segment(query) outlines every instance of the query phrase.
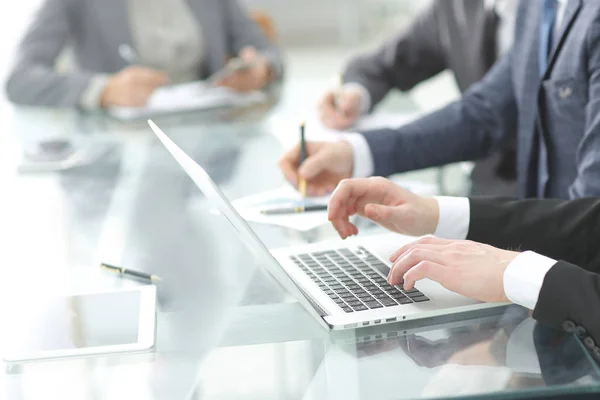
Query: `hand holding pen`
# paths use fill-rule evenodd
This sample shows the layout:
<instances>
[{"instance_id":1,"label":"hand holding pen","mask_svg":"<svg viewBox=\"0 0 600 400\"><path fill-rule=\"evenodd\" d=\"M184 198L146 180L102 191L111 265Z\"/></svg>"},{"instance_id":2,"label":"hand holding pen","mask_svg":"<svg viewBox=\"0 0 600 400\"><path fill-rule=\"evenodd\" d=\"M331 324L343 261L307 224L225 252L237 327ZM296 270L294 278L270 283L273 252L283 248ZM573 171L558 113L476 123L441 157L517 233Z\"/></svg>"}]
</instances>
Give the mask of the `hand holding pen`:
<instances>
[{"instance_id":1,"label":"hand holding pen","mask_svg":"<svg viewBox=\"0 0 600 400\"><path fill-rule=\"evenodd\" d=\"M168 84L169 80L167 75L163 72L142 65L139 57L131 47L127 45L120 45L117 50L119 54L128 65L123 69L109 77L100 96L100 105L103 107L118 106L127 107L144 107L152 94L158 87Z\"/></svg>"},{"instance_id":2,"label":"hand holding pen","mask_svg":"<svg viewBox=\"0 0 600 400\"><path fill-rule=\"evenodd\" d=\"M329 128L339 130L343 130L348 128L355 124L362 111L363 103L363 94L356 84L344 85L342 75L339 73L335 87L325 92L320 101L318 106L320 118L323 124Z\"/></svg>"}]
</instances>

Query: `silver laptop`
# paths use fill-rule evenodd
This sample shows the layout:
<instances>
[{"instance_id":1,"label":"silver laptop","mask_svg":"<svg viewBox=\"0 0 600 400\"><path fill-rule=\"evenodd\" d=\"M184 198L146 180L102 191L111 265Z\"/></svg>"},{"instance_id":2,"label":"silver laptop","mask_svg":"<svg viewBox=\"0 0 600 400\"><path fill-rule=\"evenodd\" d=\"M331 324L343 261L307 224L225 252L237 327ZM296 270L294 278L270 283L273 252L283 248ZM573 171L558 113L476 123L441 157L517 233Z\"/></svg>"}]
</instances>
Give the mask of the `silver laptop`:
<instances>
[{"instance_id":1,"label":"silver laptop","mask_svg":"<svg viewBox=\"0 0 600 400\"><path fill-rule=\"evenodd\" d=\"M339 240L273 250L269 250L235 209L204 169L186 154L152 121L147 121L155 134L208 199L214 203L228 220L241 239L253 253L264 260L264 266L304 307L326 329L339 330L397 322L444 317L450 314L464 314L465 317L479 315L486 311L494 312L507 305L502 303L480 303L449 291L432 280L420 280L414 289L405 291L402 285L392 286L385 281L391 264L386 259L393 251L416 238L391 233L383 235L360 237L344 241Z\"/></svg>"}]
</instances>

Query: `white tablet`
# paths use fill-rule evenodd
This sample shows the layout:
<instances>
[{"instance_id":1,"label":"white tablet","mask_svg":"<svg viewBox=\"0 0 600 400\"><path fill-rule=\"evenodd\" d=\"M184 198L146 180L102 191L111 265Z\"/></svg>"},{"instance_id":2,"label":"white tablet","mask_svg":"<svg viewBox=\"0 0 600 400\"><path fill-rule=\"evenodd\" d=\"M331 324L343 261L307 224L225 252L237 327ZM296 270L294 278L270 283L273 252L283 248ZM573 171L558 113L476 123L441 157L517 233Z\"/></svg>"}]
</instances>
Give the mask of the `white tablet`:
<instances>
[{"instance_id":1,"label":"white tablet","mask_svg":"<svg viewBox=\"0 0 600 400\"><path fill-rule=\"evenodd\" d=\"M155 336L156 288L152 285L108 292L86 293L48 297L31 296L9 308L14 311L4 327L3 359L10 363L69 357L77 357L111 353L148 351L154 347Z\"/></svg>"}]
</instances>

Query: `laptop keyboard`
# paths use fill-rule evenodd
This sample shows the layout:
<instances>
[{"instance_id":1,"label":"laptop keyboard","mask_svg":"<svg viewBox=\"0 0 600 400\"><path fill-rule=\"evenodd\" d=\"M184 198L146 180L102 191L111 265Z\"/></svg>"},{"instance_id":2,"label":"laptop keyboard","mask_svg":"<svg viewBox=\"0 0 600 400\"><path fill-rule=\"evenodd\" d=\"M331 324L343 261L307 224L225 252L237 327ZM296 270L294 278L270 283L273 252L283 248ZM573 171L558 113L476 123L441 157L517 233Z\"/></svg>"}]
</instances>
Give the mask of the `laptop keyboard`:
<instances>
[{"instance_id":1,"label":"laptop keyboard","mask_svg":"<svg viewBox=\"0 0 600 400\"><path fill-rule=\"evenodd\" d=\"M355 249L347 248L296 255L289 258L344 311L348 313L367 310L422 302L430 300L421 292L415 288L405 291L402 284L394 286L388 284L385 277L389 268L362 246Z\"/></svg>"}]
</instances>

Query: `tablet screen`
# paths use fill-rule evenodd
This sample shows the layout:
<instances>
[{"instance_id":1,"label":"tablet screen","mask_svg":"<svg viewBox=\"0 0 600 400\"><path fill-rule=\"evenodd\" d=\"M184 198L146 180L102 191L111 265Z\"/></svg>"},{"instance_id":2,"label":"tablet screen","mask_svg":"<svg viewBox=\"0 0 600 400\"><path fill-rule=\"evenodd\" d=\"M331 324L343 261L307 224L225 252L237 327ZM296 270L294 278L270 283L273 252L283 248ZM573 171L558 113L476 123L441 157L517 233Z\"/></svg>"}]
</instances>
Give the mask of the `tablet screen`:
<instances>
[{"instance_id":1,"label":"tablet screen","mask_svg":"<svg viewBox=\"0 0 600 400\"><path fill-rule=\"evenodd\" d=\"M139 326L141 295L140 291L119 291L120 292L86 294L73 296L46 298L42 300L34 300L18 307L19 311L14 317L13 332L11 343L12 351L29 353L36 352L118 345L137 343Z\"/></svg>"}]
</instances>

